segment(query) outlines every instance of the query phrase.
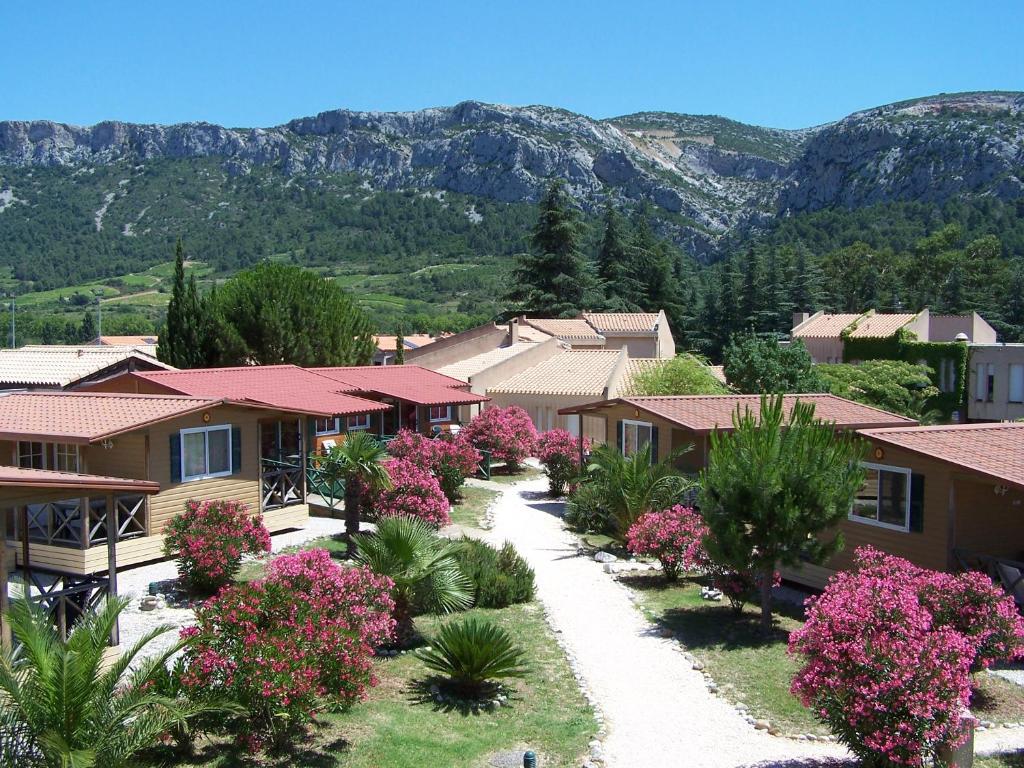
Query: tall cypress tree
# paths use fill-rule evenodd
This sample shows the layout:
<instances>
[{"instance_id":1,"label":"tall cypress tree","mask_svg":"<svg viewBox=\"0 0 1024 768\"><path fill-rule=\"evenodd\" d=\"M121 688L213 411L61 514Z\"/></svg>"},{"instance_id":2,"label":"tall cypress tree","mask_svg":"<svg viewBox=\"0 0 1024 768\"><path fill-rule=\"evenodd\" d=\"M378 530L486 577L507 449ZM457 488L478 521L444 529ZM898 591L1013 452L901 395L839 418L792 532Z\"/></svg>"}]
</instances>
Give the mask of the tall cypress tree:
<instances>
[{"instance_id":1,"label":"tall cypress tree","mask_svg":"<svg viewBox=\"0 0 1024 768\"><path fill-rule=\"evenodd\" d=\"M742 280L738 305L740 320L743 330L755 328L758 322L758 313L762 305L759 291L760 255L751 247L742 261L740 269Z\"/></svg>"},{"instance_id":2,"label":"tall cypress tree","mask_svg":"<svg viewBox=\"0 0 1024 768\"><path fill-rule=\"evenodd\" d=\"M627 236L625 222L609 203L605 212L603 237L597 254L596 265L598 278L602 282L609 310L635 311L640 308L638 302L642 294L642 287L632 274L630 246Z\"/></svg>"},{"instance_id":3,"label":"tall cypress tree","mask_svg":"<svg viewBox=\"0 0 1024 768\"><path fill-rule=\"evenodd\" d=\"M171 297L168 307L165 327L159 337L157 353L158 359L177 368L191 368L201 365L203 356L201 348L203 341L200 337L199 327L203 320L203 308L199 299L194 274L186 281L184 267L184 253L182 240L178 238L175 251L175 269Z\"/></svg>"},{"instance_id":4,"label":"tall cypress tree","mask_svg":"<svg viewBox=\"0 0 1024 768\"><path fill-rule=\"evenodd\" d=\"M585 308L585 301L594 299L594 280L580 249L582 234L579 214L569 199L562 180L554 180L541 201L538 221L533 233L531 252L519 255L513 275L513 285L506 296L513 311L549 317L573 317Z\"/></svg>"},{"instance_id":5,"label":"tall cypress tree","mask_svg":"<svg viewBox=\"0 0 1024 768\"><path fill-rule=\"evenodd\" d=\"M405 352L404 345L405 343L403 330L400 326L396 335L396 349L394 363L397 365L403 365L405 361Z\"/></svg>"}]
</instances>

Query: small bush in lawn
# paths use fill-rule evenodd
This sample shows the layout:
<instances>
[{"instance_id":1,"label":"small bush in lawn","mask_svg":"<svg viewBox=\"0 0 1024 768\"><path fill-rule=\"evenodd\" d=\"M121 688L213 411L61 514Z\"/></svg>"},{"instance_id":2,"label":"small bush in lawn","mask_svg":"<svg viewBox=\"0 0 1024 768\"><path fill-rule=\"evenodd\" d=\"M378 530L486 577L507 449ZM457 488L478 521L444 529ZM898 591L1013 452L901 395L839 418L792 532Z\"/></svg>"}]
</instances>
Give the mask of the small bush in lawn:
<instances>
[{"instance_id":1,"label":"small bush in lawn","mask_svg":"<svg viewBox=\"0 0 1024 768\"><path fill-rule=\"evenodd\" d=\"M239 570L243 556L247 554L260 555L270 551L270 536L259 515L251 515L243 503L236 501L207 501L187 500L184 512L170 520L164 529L165 537L163 546L165 555L176 558L179 575L191 591L209 595L230 582Z\"/></svg>"},{"instance_id":2,"label":"small bush in lawn","mask_svg":"<svg viewBox=\"0 0 1024 768\"><path fill-rule=\"evenodd\" d=\"M493 686L494 681L514 677L523 677L527 671L524 652L514 642L508 632L493 624L475 617L468 617L459 621L450 621L442 627L428 648L418 651L417 655L427 667L445 677L449 685L459 694L469 697L478 697Z\"/></svg>"},{"instance_id":3,"label":"small bush in lawn","mask_svg":"<svg viewBox=\"0 0 1024 768\"><path fill-rule=\"evenodd\" d=\"M579 533L609 533L611 528L609 511L604 501L604 496L601 489L596 483L584 482L571 492L566 507L564 518L566 524L570 529Z\"/></svg>"},{"instance_id":4,"label":"small bush in lawn","mask_svg":"<svg viewBox=\"0 0 1024 768\"><path fill-rule=\"evenodd\" d=\"M571 482L580 475L580 439L563 429L553 429L541 434L537 442L537 456L544 467L549 481L549 493L553 496L562 496ZM583 450L589 450L590 441L583 437Z\"/></svg>"},{"instance_id":5,"label":"small bush in lawn","mask_svg":"<svg viewBox=\"0 0 1024 768\"><path fill-rule=\"evenodd\" d=\"M794 693L859 757L874 764L920 765L933 758L940 745L957 745L963 738L961 714L969 704L971 692L970 671L1001 659L1019 658L1024 640L1024 625L1011 599L983 576L975 574L950 575L916 567L909 562L865 547L856 551L857 570L835 574L820 597L808 599L808 621L790 636L790 652L803 658L804 664L791 685Z\"/></svg>"},{"instance_id":6,"label":"small bush in lawn","mask_svg":"<svg viewBox=\"0 0 1024 768\"><path fill-rule=\"evenodd\" d=\"M476 416L460 433L460 437L465 437L476 449L489 451L494 460L505 463L510 472L516 472L525 458L531 455L535 450L537 438L537 432L528 414L520 406L510 406L505 408L489 407Z\"/></svg>"},{"instance_id":7,"label":"small bush in lawn","mask_svg":"<svg viewBox=\"0 0 1024 768\"><path fill-rule=\"evenodd\" d=\"M534 597L534 573L528 564L519 554L511 543L507 541L500 551L484 542L464 536L456 555L460 570L473 583L474 604L479 607L503 608L516 603L528 602Z\"/></svg>"},{"instance_id":8,"label":"small bush in lawn","mask_svg":"<svg viewBox=\"0 0 1024 768\"><path fill-rule=\"evenodd\" d=\"M382 491L371 502L372 511L379 518L405 516L418 518L436 528L450 524L450 505L437 480L428 469L422 468L405 459L392 459L386 462L387 471L391 479L392 487Z\"/></svg>"},{"instance_id":9,"label":"small bush in lawn","mask_svg":"<svg viewBox=\"0 0 1024 768\"><path fill-rule=\"evenodd\" d=\"M187 666L181 682L196 697L214 696L241 704L245 715L230 719L230 725L243 745L254 751L268 745L280 746L324 708L345 709L363 697L368 687L376 684L372 671L373 650L390 639L394 631L392 581L363 568L341 568L325 550L312 550L275 558L265 579L224 589L196 610L196 624L181 631L182 636L191 640L185 651Z\"/></svg>"},{"instance_id":10,"label":"small bush in lawn","mask_svg":"<svg viewBox=\"0 0 1024 768\"><path fill-rule=\"evenodd\" d=\"M709 531L701 516L690 507L676 505L667 510L645 513L627 530L627 547L633 554L653 557L660 561L666 579L675 581L682 572L706 569L711 564L703 543Z\"/></svg>"}]
</instances>

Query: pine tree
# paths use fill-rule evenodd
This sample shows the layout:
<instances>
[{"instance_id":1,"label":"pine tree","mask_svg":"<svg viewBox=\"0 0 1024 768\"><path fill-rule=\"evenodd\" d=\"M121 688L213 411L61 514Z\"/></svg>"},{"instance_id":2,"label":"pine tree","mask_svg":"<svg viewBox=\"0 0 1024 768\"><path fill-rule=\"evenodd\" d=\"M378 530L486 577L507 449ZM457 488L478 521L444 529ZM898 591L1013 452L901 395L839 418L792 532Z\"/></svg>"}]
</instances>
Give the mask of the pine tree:
<instances>
[{"instance_id":1,"label":"pine tree","mask_svg":"<svg viewBox=\"0 0 1024 768\"><path fill-rule=\"evenodd\" d=\"M751 247L742 261L740 269L742 280L738 302L739 316L743 331L757 327L758 313L762 305L759 289L760 255Z\"/></svg>"},{"instance_id":2,"label":"pine tree","mask_svg":"<svg viewBox=\"0 0 1024 768\"><path fill-rule=\"evenodd\" d=\"M789 330L791 317L791 305L789 299L791 290L788 280L788 262L784 253L771 249L764 261L764 273L762 279L763 288L759 294L759 307L757 311L755 327L760 333L769 334L783 333Z\"/></svg>"},{"instance_id":3,"label":"pine tree","mask_svg":"<svg viewBox=\"0 0 1024 768\"><path fill-rule=\"evenodd\" d=\"M194 274L186 280L184 266L184 253L182 240L178 238L175 251L175 268L173 285L164 328L159 337L157 353L158 359L177 368L191 368L201 366L203 356L199 328L203 320L203 308L199 299Z\"/></svg>"},{"instance_id":4,"label":"pine tree","mask_svg":"<svg viewBox=\"0 0 1024 768\"><path fill-rule=\"evenodd\" d=\"M790 280L790 304L793 312L805 312L812 313L818 310L822 304L821 288L822 280L820 266L811 258L807 248L800 242L796 247L796 253L793 263L792 276Z\"/></svg>"},{"instance_id":5,"label":"pine tree","mask_svg":"<svg viewBox=\"0 0 1024 768\"><path fill-rule=\"evenodd\" d=\"M608 309L615 311L635 311L640 309L639 301L642 295L642 287L631 273L630 264L631 256L624 223L621 217L609 203L606 207L604 222L605 226L601 243L597 254L596 265L597 275L602 284L606 296Z\"/></svg>"},{"instance_id":6,"label":"pine tree","mask_svg":"<svg viewBox=\"0 0 1024 768\"><path fill-rule=\"evenodd\" d=\"M97 337L97 331L95 322L91 308L86 308L77 334L79 343L86 344L94 341Z\"/></svg>"},{"instance_id":7,"label":"pine tree","mask_svg":"<svg viewBox=\"0 0 1024 768\"><path fill-rule=\"evenodd\" d=\"M588 300L595 300L595 281L580 249L582 234L579 213L569 199L562 182L556 179L549 187L540 204L539 218L533 234L531 252L519 255L513 275L513 285L506 297L515 312L550 317L572 317L578 315Z\"/></svg>"}]
</instances>

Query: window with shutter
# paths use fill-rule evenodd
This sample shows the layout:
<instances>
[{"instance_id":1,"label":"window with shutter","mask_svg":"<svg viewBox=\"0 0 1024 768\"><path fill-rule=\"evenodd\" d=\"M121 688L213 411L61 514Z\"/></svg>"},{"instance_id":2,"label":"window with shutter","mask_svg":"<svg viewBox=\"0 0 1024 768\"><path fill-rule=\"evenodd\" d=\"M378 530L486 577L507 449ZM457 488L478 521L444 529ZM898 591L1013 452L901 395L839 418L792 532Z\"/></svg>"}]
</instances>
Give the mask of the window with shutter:
<instances>
[{"instance_id":1,"label":"window with shutter","mask_svg":"<svg viewBox=\"0 0 1024 768\"><path fill-rule=\"evenodd\" d=\"M867 463L863 463L866 473L863 485L856 495L849 516L851 520L905 532L911 530L912 488L911 470L905 468Z\"/></svg>"}]
</instances>

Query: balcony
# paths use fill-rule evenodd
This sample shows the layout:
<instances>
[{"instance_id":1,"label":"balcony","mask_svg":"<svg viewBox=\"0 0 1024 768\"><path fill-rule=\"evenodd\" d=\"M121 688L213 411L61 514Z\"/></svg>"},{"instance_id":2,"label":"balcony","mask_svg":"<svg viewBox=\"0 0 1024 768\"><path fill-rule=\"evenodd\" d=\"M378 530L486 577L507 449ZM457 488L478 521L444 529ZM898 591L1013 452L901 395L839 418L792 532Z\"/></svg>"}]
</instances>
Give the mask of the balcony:
<instances>
[{"instance_id":1,"label":"balcony","mask_svg":"<svg viewBox=\"0 0 1024 768\"><path fill-rule=\"evenodd\" d=\"M147 535L148 498L143 494L116 494L109 496L84 497L24 505L8 512L7 537L16 541L23 539L23 527L27 526L29 542L52 546L87 549L107 542L110 527L109 523L113 519L115 540L118 542Z\"/></svg>"}]
</instances>

